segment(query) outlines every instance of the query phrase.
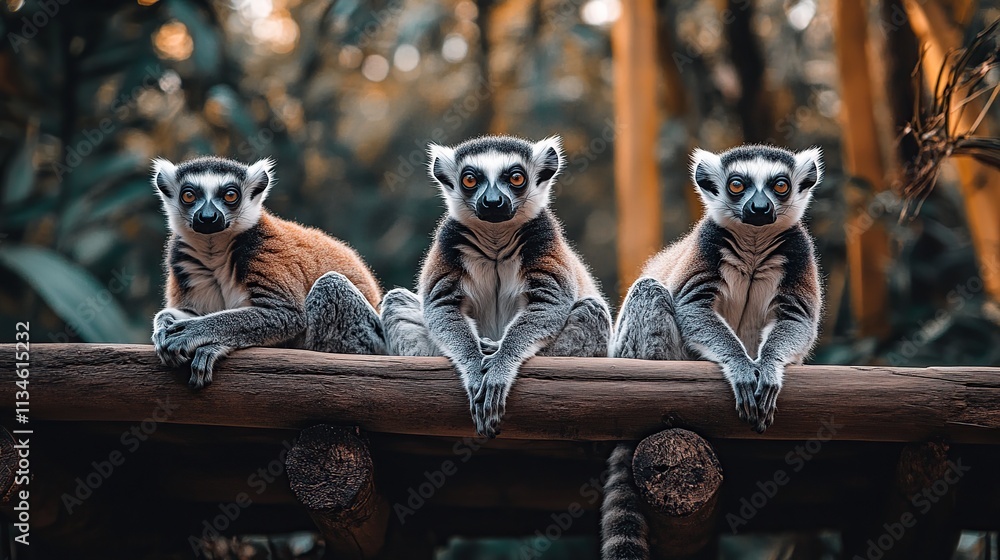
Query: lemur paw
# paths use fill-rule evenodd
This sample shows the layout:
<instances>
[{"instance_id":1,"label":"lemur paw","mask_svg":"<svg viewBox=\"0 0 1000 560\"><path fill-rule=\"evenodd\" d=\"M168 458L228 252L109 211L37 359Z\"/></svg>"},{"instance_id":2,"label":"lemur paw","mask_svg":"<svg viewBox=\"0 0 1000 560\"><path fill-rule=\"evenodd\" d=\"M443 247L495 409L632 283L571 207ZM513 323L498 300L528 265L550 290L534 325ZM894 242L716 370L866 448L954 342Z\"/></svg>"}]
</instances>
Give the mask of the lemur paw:
<instances>
[{"instance_id":1,"label":"lemur paw","mask_svg":"<svg viewBox=\"0 0 1000 560\"><path fill-rule=\"evenodd\" d=\"M763 366L760 371L760 375L755 389L754 396L758 411L758 417L754 427L755 431L762 433L773 423L777 398L782 386L782 374L774 367Z\"/></svg>"},{"instance_id":2,"label":"lemur paw","mask_svg":"<svg viewBox=\"0 0 1000 560\"><path fill-rule=\"evenodd\" d=\"M476 424L477 434L491 439L497 437L500 433L500 424L505 411L505 404L513 378L510 365L503 361L496 359L496 354L484 357L482 364L482 382L472 401L472 415Z\"/></svg>"},{"instance_id":3,"label":"lemur paw","mask_svg":"<svg viewBox=\"0 0 1000 560\"><path fill-rule=\"evenodd\" d=\"M759 414L756 400L754 394L758 384L758 379L760 372L753 364L749 364L745 367L734 371L728 376L735 395L735 408L741 420L755 427L758 423Z\"/></svg>"},{"instance_id":4,"label":"lemur paw","mask_svg":"<svg viewBox=\"0 0 1000 560\"><path fill-rule=\"evenodd\" d=\"M173 368L181 367L187 364L190 360L190 356L186 354L170 351L166 348L167 334L168 328L175 324L180 318L170 309L164 309L157 313L153 320L154 328L151 339L154 346L154 350L158 357L164 365Z\"/></svg>"},{"instance_id":5,"label":"lemur paw","mask_svg":"<svg viewBox=\"0 0 1000 560\"><path fill-rule=\"evenodd\" d=\"M173 367L179 367L188 363L192 360L197 349L212 342L201 331L199 319L182 319L174 322L169 326L154 334L154 344L161 359L167 365Z\"/></svg>"},{"instance_id":6,"label":"lemur paw","mask_svg":"<svg viewBox=\"0 0 1000 560\"><path fill-rule=\"evenodd\" d=\"M215 364L221 359L227 356L231 348L217 344L210 344L196 349L191 363L191 375L188 384L192 389L201 389L212 382L212 376Z\"/></svg>"}]
</instances>

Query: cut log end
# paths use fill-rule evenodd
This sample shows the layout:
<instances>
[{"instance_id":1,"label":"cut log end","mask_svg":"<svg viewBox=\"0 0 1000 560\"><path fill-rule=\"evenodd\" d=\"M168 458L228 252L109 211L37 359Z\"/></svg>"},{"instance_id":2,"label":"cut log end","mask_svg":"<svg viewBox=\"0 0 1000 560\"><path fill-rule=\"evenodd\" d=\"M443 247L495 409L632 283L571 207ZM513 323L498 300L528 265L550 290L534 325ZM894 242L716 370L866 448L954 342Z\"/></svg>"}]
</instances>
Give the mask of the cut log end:
<instances>
[{"instance_id":1,"label":"cut log end","mask_svg":"<svg viewBox=\"0 0 1000 560\"><path fill-rule=\"evenodd\" d=\"M15 441L12 435L4 428L0 426L0 504L6 504L9 500L9 496L15 488L14 482L16 477L16 473L18 461L15 447Z\"/></svg>"},{"instance_id":2,"label":"cut log end","mask_svg":"<svg viewBox=\"0 0 1000 560\"><path fill-rule=\"evenodd\" d=\"M704 548L711 538L717 501L723 478L721 466L711 445L697 434L683 429L670 429L648 437L639 444L633 457L633 478L646 504L651 548L656 558L676 558L691 555Z\"/></svg>"},{"instance_id":3,"label":"cut log end","mask_svg":"<svg viewBox=\"0 0 1000 560\"><path fill-rule=\"evenodd\" d=\"M286 458L286 467L291 489L321 530L336 558L370 558L376 555L383 545L388 521L389 508L387 502L377 493L374 477L374 468L367 443L355 428L321 425L304 429Z\"/></svg>"},{"instance_id":4,"label":"cut log end","mask_svg":"<svg viewBox=\"0 0 1000 560\"><path fill-rule=\"evenodd\" d=\"M698 435L684 429L673 429L661 432L646 438L637 446L633 461L634 477L641 493L651 508L658 512L671 517L687 517L703 509L717 494L723 479L721 466L710 444Z\"/></svg>"}]
</instances>

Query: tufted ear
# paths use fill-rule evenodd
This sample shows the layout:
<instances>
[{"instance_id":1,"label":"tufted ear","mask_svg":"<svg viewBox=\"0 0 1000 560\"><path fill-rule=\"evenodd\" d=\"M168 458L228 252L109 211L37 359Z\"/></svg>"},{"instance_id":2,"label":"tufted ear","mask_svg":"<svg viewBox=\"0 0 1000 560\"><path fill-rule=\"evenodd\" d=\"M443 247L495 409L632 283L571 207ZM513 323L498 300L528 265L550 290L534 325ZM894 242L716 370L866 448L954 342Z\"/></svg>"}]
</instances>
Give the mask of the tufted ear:
<instances>
[{"instance_id":1,"label":"tufted ear","mask_svg":"<svg viewBox=\"0 0 1000 560\"><path fill-rule=\"evenodd\" d=\"M799 186L800 191L808 190L822 181L824 170L824 165L822 151L819 147L812 147L795 154L795 168L793 172L792 183Z\"/></svg>"},{"instance_id":2,"label":"tufted ear","mask_svg":"<svg viewBox=\"0 0 1000 560\"><path fill-rule=\"evenodd\" d=\"M443 146L432 143L428 145L429 164L428 169L430 177L443 189L455 189L454 179L457 175L455 156L455 151L452 147Z\"/></svg>"},{"instance_id":3,"label":"tufted ear","mask_svg":"<svg viewBox=\"0 0 1000 560\"><path fill-rule=\"evenodd\" d=\"M159 195L165 200L172 198L178 192L178 186L176 180L176 165L164 158L156 158L152 160L152 183L156 188Z\"/></svg>"},{"instance_id":4,"label":"tufted ear","mask_svg":"<svg viewBox=\"0 0 1000 560\"><path fill-rule=\"evenodd\" d=\"M538 171L536 186L551 180L563 169L565 162L562 147L562 141L560 136L554 135L543 139L532 145L532 160Z\"/></svg>"},{"instance_id":5,"label":"tufted ear","mask_svg":"<svg viewBox=\"0 0 1000 560\"><path fill-rule=\"evenodd\" d=\"M725 184L724 170L722 164L721 159L718 155L708 151L697 148L692 152L691 159L691 168L692 178L694 182L701 190L714 195L718 195L721 187Z\"/></svg>"},{"instance_id":6,"label":"tufted ear","mask_svg":"<svg viewBox=\"0 0 1000 560\"><path fill-rule=\"evenodd\" d=\"M259 202L263 202L275 182L273 169L275 162L272 158L268 157L257 161L248 167L244 186L247 191L249 199L253 200L260 196Z\"/></svg>"}]
</instances>

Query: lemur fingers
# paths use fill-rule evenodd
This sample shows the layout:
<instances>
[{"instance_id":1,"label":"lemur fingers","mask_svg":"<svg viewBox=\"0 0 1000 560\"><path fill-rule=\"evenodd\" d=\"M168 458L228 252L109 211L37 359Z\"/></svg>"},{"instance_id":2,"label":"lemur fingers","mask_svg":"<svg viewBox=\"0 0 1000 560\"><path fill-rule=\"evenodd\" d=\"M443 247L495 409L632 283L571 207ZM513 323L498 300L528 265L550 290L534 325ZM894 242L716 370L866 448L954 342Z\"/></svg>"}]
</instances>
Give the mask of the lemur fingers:
<instances>
[{"instance_id":1,"label":"lemur fingers","mask_svg":"<svg viewBox=\"0 0 1000 560\"><path fill-rule=\"evenodd\" d=\"M200 389L211 383L215 364L221 359L226 357L232 348L219 344L209 344L197 348L194 353L191 363L191 375L188 384L191 388Z\"/></svg>"},{"instance_id":2,"label":"lemur fingers","mask_svg":"<svg viewBox=\"0 0 1000 560\"><path fill-rule=\"evenodd\" d=\"M759 414L756 400L754 394L757 388L759 372L752 363L738 366L724 365L724 372L732 387L735 397L735 407L740 419L754 426L758 423Z\"/></svg>"},{"instance_id":3,"label":"lemur fingers","mask_svg":"<svg viewBox=\"0 0 1000 560\"><path fill-rule=\"evenodd\" d=\"M754 428L758 433L762 433L773 423L776 406L777 398L782 386L782 375L780 364L772 364L761 367L760 374L754 395L758 410L758 418Z\"/></svg>"},{"instance_id":4,"label":"lemur fingers","mask_svg":"<svg viewBox=\"0 0 1000 560\"><path fill-rule=\"evenodd\" d=\"M483 358L482 373L482 382L472 401L473 417L476 424L478 434L490 438L494 438L500 434L500 424L505 411L506 400L515 378L517 366L501 360L495 359L496 354Z\"/></svg>"},{"instance_id":5,"label":"lemur fingers","mask_svg":"<svg viewBox=\"0 0 1000 560\"><path fill-rule=\"evenodd\" d=\"M194 315L175 308L165 308L156 314L153 321L153 333L151 338L153 343L155 352L165 366L176 368L183 366L190 361L190 356L184 353L170 352L166 350L167 329L178 321L194 317Z\"/></svg>"},{"instance_id":6,"label":"lemur fingers","mask_svg":"<svg viewBox=\"0 0 1000 560\"><path fill-rule=\"evenodd\" d=\"M604 357L608 356L608 348L611 335L611 323L610 312L604 304L595 298L584 298L575 303L563 328L554 341L540 351L538 355L549 356Z\"/></svg>"},{"instance_id":7,"label":"lemur fingers","mask_svg":"<svg viewBox=\"0 0 1000 560\"><path fill-rule=\"evenodd\" d=\"M385 340L381 319L375 310L356 286L343 274L336 272L328 272L315 281L305 300L306 328L301 347L310 350L332 353L363 354L385 354Z\"/></svg>"}]
</instances>

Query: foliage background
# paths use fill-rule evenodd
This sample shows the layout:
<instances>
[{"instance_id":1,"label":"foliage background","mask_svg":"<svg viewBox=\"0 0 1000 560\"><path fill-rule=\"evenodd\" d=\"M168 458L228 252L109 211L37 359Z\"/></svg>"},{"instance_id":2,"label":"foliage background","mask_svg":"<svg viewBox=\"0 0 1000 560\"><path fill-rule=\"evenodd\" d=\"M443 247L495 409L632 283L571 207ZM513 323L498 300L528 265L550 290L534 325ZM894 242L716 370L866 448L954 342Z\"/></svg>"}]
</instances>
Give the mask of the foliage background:
<instances>
[{"instance_id":1,"label":"foliage background","mask_svg":"<svg viewBox=\"0 0 1000 560\"><path fill-rule=\"evenodd\" d=\"M158 155L175 161L210 152L246 161L275 156L279 181L267 204L276 214L322 228L350 243L366 257L385 287L410 286L443 207L424 171L426 142L455 143L482 133L511 133L531 138L561 133L570 165L556 188L555 211L614 304L617 285L612 68L609 26L620 6L613 0L338 0L132 0L8 0L0 16L0 238L0 326L0 340L13 341L15 321L32 321L32 341L145 342L164 287L160 255L168 232L149 181L149 159ZM673 41L662 54L677 67L687 101L684 114L663 120L658 147L666 243L686 231L697 217L687 173L687 154L694 145L718 151L752 138L800 149L815 144L825 149L827 175L809 214L825 273L827 302L822 341L813 361L831 363L1000 364L1000 332L983 312L983 292L952 168L946 166L940 185L913 221L898 222L899 202L888 196L868 211L890 231L893 260L885 275L891 289L890 338L882 342L857 337L847 307L845 256L846 186L852 183L841 162L840 93L834 56L831 0L730 1L733 20L723 18L714 2L682 0L657 5ZM1000 15L997 2L981 2L966 20L967 38ZM871 15L877 50L899 26L873 7ZM752 64L758 64L767 110L745 99ZM871 56L875 79L886 86L885 55ZM895 139L890 131L881 139L887 159L893 152ZM877 98L879 120L888 121L887 98Z\"/></svg>"}]
</instances>

